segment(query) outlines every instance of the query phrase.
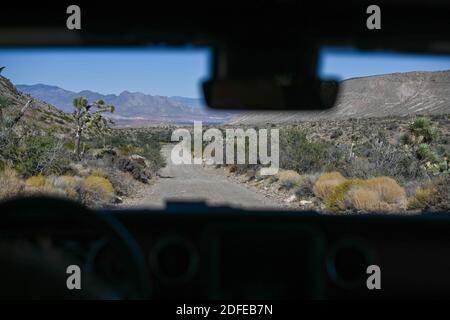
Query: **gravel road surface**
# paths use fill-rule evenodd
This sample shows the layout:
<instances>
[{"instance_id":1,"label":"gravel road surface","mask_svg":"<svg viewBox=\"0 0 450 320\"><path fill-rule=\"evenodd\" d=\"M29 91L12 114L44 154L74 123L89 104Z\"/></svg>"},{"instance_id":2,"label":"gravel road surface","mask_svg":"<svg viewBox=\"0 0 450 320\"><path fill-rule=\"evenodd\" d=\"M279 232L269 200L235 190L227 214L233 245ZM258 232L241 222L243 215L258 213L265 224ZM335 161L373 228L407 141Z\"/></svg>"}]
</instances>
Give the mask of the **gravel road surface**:
<instances>
[{"instance_id":1,"label":"gravel road surface","mask_svg":"<svg viewBox=\"0 0 450 320\"><path fill-rule=\"evenodd\" d=\"M201 200L205 201L210 205L219 205L223 204L236 207L249 208L268 208L281 207L281 205L273 200L261 194L247 188L243 185L231 181L224 176L216 173L213 168L209 168L202 165L176 165L171 162L170 155L173 145L164 145L161 151L166 160L167 166L160 171L160 176L155 183L139 191L137 195L133 199L129 199L123 203L124 206L141 207L164 207L167 200L173 199L187 201L197 201Z\"/></svg>"}]
</instances>

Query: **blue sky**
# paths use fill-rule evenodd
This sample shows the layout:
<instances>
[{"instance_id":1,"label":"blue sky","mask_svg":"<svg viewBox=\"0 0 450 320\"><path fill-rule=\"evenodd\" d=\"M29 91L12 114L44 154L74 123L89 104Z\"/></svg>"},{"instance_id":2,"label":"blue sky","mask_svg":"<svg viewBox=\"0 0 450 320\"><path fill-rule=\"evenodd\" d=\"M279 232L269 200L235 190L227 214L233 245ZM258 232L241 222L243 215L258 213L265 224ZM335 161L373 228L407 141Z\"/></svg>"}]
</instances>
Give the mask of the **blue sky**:
<instances>
[{"instance_id":1,"label":"blue sky","mask_svg":"<svg viewBox=\"0 0 450 320\"><path fill-rule=\"evenodd\" d=\"M199 81L208 75L209 65L209 51L205 49L179 49L175 50L163 49L124 49L112 48L107 49L0 49L0 66L7 66L2 74L12 80L14 84L33 84L40 83L59 86L65 89L78 92L86 89L106 94L112 93L118 94L125 90L141 92L154 95L200 97Z\"/></svg>"},{"instance_id":2,"label":"blue sky","mask_svg":"<svg viewBox=\"0 0 450 320\"><path fill-rule=\"evenodd\" d=\"M201 97L200 81L208 77L210 64L210 52L206 49L162 49L158 48L114 49L57 49L0 49L0 66L7 66L2 74L10 79L16 84L32 84L41 83L58 86L68 90L79 91L87 89L105 94L112 93L118 94L124 90L141 92L156 95L195 97ZM450 70L450 56L425 56L385 53L362 53L346 49L336 49L328 48L323 50L319 71L320 75L326 77L334 77L340 80L354 77L398 72Z\"/></svg>"},{"instance_id":3,"label":"blue sky","mask_svg":"<svg viewBox=\"0 0 450 320\"><path fill-rule=\"evenodd\" d=\"M322 77L333 77L340 80L357 77L384 74L398 72L423 71L433 71L450 70L450 56L436 55L424 55L387 52L360 52L346 48L339 49L325 48L321 53L321 58L319 64L319 72Z\"/></svg>"}]
</instances>

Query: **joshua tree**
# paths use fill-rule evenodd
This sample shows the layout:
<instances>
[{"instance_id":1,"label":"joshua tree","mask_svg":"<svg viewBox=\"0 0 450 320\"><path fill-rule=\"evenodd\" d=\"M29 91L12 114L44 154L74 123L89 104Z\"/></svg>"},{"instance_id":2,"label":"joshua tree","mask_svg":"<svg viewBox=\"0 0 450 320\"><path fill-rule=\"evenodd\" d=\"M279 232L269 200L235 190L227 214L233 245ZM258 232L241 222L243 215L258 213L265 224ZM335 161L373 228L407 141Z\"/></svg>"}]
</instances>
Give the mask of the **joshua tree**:
<instances>
[{"instance_id":1,"label":"joshua tree","mask_svg":"<svg viewBox=\"0 0 450 320\"><path fill-rule=\"evenodd\" d=\"M89 104L87 99L84 97L78 97L73 100L73 104L76 109L73 114L76 123L75 144L74 152L77 159L81 161L80 150L80 144L83 133L85 129L91 129L96 130L99 132L104 132L108 128L108 124L113 122L109 120L101 115L106 112L114 113L115 107L111 105L106 105L103 100L96 100L93 104Z\"/></svg>"}]
</instances>

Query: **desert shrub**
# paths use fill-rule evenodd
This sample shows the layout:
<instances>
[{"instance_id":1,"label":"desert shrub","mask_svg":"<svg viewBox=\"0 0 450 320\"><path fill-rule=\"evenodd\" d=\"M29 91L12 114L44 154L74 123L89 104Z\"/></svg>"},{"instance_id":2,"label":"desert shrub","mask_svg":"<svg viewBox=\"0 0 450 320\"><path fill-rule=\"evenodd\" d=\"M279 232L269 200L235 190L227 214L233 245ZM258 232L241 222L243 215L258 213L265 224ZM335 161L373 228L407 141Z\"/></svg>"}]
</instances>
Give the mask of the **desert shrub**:
<instances>
[{"instance_id":1,"label":"desert shrub","mask_svg":"<svg viewBox=\"0 0 450 320\"><path fill-rule=\"evenodd\" d=\"M414 139L410 132L405 132L407 133L402 134L399 139L399 142L404 145L410 145L414 143Z\"/></svg>"},{"instance_id":2,"label":"desert shrub","mask_svg":"<svg viewBox=\"0 0 450 320\"><path fill-rule=\"evenodd\" d=\"M302 130L295 128L289 128L280 130L280 166L285 169L293 170L301 173L305 173L321 171L334 159L330 156L333 150L333 146L329 143L320 141L312 142L307 139L306 133Z\"/></svg>"},{"instance_id":3,"label":"desert shrub","mask_svg":"<svg viewBox=\"0 0 450 320\"><path fill-rule=\"evenodd\" d=\"M435 128L429 118L420 117L416 119L409 125L409 129L412 134L416 137L416 141L421 142L431 143L437 139L438 135L436 128Z\"/></svg>"},{"instance_id":4,"label":"desert shrub","mask_svg":"<svg viewBox=\"0 0 450 320\"><path fill-rule=\"evenodd\" d=\"M316 182L318 177L316 175L310 174L308 175L304 175L302 180L299 185L295 188L294 193L296 196L300 198L305 197L313 197L314 195L314 190L313 190L315 182Z\"/></svg>"},{"instance_id":5,"label":"desert shrub","mask_svg":"<svg viewBox=\"0 0 450 320\"><path fill-rule=\"evenodd\" d=\"M434 178L431 182L431 187L433 190L432 196L429 200L427 209L434 210L450 210L450 174L444 174Z\"/></svg>"},{"instance_id":6,"label":"desert shrub","mask_svg":"<svg viewBox=\"0 0 450 320\"><path fill-rule=\"evenodd\" d=\"M280 185L287 189L290 189L296 186L300 185L303 179L298 173L292 170L282 170L277 174Z\"/></svg>"},{"instance_id":7,"label":"desert shrub","mask_svg":"<svg viewBox=\"0 0 450 320\"><path fill-rule=\"evenodd\" d=\"M436 196L434 199L435 201L432 206L436 209L450 210L450 175L446 174L436 179L434 185L436 188Z\"/></svg>"},{"instance_id":8,"label":"desert shrub","mask_svg":"<svg viewBox=\"0 0 450 320\"><path fill-rule=\"evenodd\" d=\"M419 187L416 190L415 195L408 198L408 209L424 209L429 208L433 201L436 191L432 184L427 184L427 185Z\"/></svg>"},{"instance_id":9,"label":"desert shrub","mask_svg":"<svg viewBox=\"0 0 450 320\"><path fill-rule=\"evenodd\" d=\"M134 154L140 154L142 153L142 149L132 144L123 144L125 145L120 145L116 147L117 152L119 155L128 156Z\"/></svg>"},{"instance_id":10,"label":"desert shrub","mask_svg":"<svg viewBox=\"0 0 450 320\"><path fill-rule=\"evenodd\" d=\"M118 196L133 196L135 193L137 188L140 188L141 186L133 177L133 176L127 173L117 170L112 169L108 171L108 179L114 187L114 193Z\"/></svg>"},{"instance_id":11,"label":"desert shrub","mask_svg":"<svg viewBox=\"0 0 450 320\"><path fill-rule=\"evenodd\" d=\"M37 188L45 186L47 182L47 178L41 175L37 175L39 176L32 176L27 179L26 179L25 183L26 187Z\"/></svg>"},{"instance_id":12,"label":"desert shrub","mask_svg":"<svg viewBox=\"0 0 450 320\"><path fill-rule=\"evenodd\" d=\"M39 175L37 176L33 176L27 179L25 182L24 194L28 196L31 195L46 195L62 197L66 196L65 191L54 186L52 179Z\"/></svg>"},{"instance_id":13,"label":"desert shrub","mask_svg":"<svg viewBox=\"0 0 450 320\"><path fill-rule=\"evenodd\" d=\"M76 200L81 200L82 182L82 178L73 176L60 176L58 177L54 177L52 183L54 187L58 189L63 190L66 196L71 199Z\"/></svg>"},{"instance_id":14,"label":"desert shrub","mask_svg":"<svg viewBox=\"0 0 450 320\"><path fill-rule=\"evenodd\" d=\"M50 135L33 135L24 137L18 145L10 146L9 150L5 151L14 164L16 168L23 176L27 177L35 175L40 175L61 174L69 164L69 157L63 147L63 143Z\"/></svg>"},{"instance_id":15,"label":"desert shrub","mask_svg":"<svg viewBox=\"0 0 450 320\"><path fill-rule=\"evenodd\" d=\"M147 159L149 164L150 164L150 168L153 172L157 172L158 170L166 165L165 161L160 151L161 148L158 142L154 141L151 142L144 145L143 146L143 150L141 155Z\"/></svg>"},{"instance_id":16,"label":"desert shrub","mask_svg":"<svg viewBox=\"0 0 450 320\"><path fill-rule=\"evenodd\" d=\"M6 107L10 104L10 100L6 97L4 96L0 96L0 108L2 108Z\"/></svg>"},{"instance_id":17,"label":"desert shrub","mask_svg":"<svg viewBox=\"0 0 450 320\"><path fill-rule=\"evenodd\" d=\"M334 187L330 193L328 193L324 200L326 209L332 211L347 210L345 209L354 210L352 209L367 211L398 211L406 209L406 194L404 189L393 179L389 177L378 177L367 180L351 179L346 181Z\"/></svg>"},{"instance_id":18,"label":"desert shrub","mask_svg":"<svg viewBox=\"0 0 450 320\"><path fill-rule=\"evenodd\" d=\"M375 191L368 188L355 188L349 190L345 196L347 205L349 205L353 208L358 210L371 211L382 211L386 209L386 206L381 202L379 198L379 194Z\"/></svg>"},{"instance_id":19,"label":"desert shrub","mask_svg":"<svg viewBox=\"0 0 450 320\"><path fill-rule=\"evenodd\" d=\"M389 176L400 182L404 182L414 180L419 180L428 178L427 172L421 165L413 150L403 148L402 146L390 144L386 142L378 143L374 142L370 142L365 144L363 148L359 148L354 156L340 164L339 168L345 174L349 176L365 179L378 176Z\"/></svg>"},{"instance_id":20,"label":"desert shrub","mask_svg":"<svg viewBox=\"0 0 450 320\"><path fill-rule=\"evenodd\" d=\"M10 168L4 168L0 173L0 200L11 198L17 196L22 192L23 188L23 184L22 180L18 176L16 171Z\"/></svg>"},{"instance_id":21,"label":"desert shrub","mask_svg":"<svg viewBox=\"0 0 450 320\"><path fill-rule=\"evenodd\" d=\"M125 156L129 156L134 154L142 156L146 159L150 170L155 173L161 168L165 166L165 161L161 153L161 146L158 139L165 139L165 138L153 132L151 133L138 132L134 134L119 131L112 135L106 136L102 139L92 139L88 142L96 148L104 148L105 146L109 146L115 149L119 155ZM169 140L170 142L170 135Z\"/></svg>"},{"instance_id":22,"label":"desert shrub","mask_svg":"<svg viewBox=\"0 0 450 320\"><path fill-rule=\"evenodd\" d=\"M445 144L439 144L435 145L435 151L438 156L442 158L450 158L450 146Z\"/></svg>"},{"instance_id":23,"label":"desert shrub","mask_svg":"<svg viewBox=\"0 0 450 320\"><path fill-rule=\"evenodd\" d=\"M67 150L72 152L73 151L75 147L75 143L71 141L66 141L68 142L63 143L63 148Z\"/></svg>"},{"instance_id":24,"label":"desert shrub","mask_svg":"<svg viewBox=\"0 0 450 320\"><path fill-rule=\"evenodd\" d=\"M404 208L406 196L405 190L393 179L389 177L377 177L370 179L366 180L362 185L362 187L367 188L376 192L379 196L380 201L390 204L394 205L398 205L398 208Z\"/></svg>"},{"instance_id":25,"label":"desert shrub","mask_svg":"<svg viewBox=\"0 0 450 320\"><path fill-rule=\"evenodd\" d=\"M424 183L427 183L424 181L409 181L401 185L404 189L408 198L413 196L416 194L416 190L421 187L422 187Z\"/></svg>"},{"instance_id":26,"label":"desert shrub","mask_svg":"<svg viewBox=\"0 0 450 320\"><path fill-rule=\"evenodd\" d=\"M83 186L84 186L83 201L85 204L93 206L98 206L112 202L114 195L114 190L113 186L109 180L103 177L91 175L85 178Z\"/></svg>"},{"instance_id":27,"label":"desert shrub","mask_svg":"<svg viewBox=\"0 0 450 320\"><path fill-rule=\"evenodd\" d=\"M323 171L338 171L347 176L365 179L378 176L389 176L402 183L411 180L419 180L428 178L428 172L422 165L415 152L412 148L405 148L402 144L397 145L389 143L384 135L380 133L374 138L361 143L355 142L351 144L342 143L334 145L320 140L313 142L308 140L304 131L297 128L291 128L280 131L280 166L285 169L290 169L302 173L311 173Z\"/></svg>"},{"instance_id":28,"label":"desert shrub","mask_svg":"<svg viewBox=\"0 0 450 320\"><path fill-rule=\"evenodd\" d=\"M427 144L423 143L419 145L417 149L417 154L419 158L420 159L426 162L436 163L440 162L440 158L439 157L435 152L431 150L430 146Z\"/></svg>"},{"instance_id":29,"label":"desert shrub","mask_svg":"<svg viewBox=\"0 0 450 320\"><path fill-rule=\"evenodd\" d=\"M333 172L329 172L322 175L318 178L314 186L313 190L315 195L320 198L323 199L333 190L333 188L347 180L341 173L335 171Z\"/></svg>"},{"instance_id":30,"label":"desert shrub","mask_svg":"<svg viewBox=\"0 0 450 320\"><path fill-rule=\"evenodd\" d=\"M362 183L362 180L358 179L348 179L350 180L345 179L335 184L326 185L326 191L323 197L324 202L326 210L331 211L335 211L344 210L348 207L345 202L345 198L346 194L350 189L350 188L354 186ZM340 181L338 179L334 181Z\"/></svg>"}]
</instances>

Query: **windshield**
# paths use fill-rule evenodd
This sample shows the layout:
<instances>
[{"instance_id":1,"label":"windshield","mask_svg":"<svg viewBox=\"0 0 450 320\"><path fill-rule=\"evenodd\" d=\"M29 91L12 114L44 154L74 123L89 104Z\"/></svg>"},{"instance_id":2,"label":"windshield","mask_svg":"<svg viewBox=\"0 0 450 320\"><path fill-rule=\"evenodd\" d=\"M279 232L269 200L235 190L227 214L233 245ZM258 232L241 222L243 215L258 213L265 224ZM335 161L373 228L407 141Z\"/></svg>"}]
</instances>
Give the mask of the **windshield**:
<instances>
[{"instance_id":1,"label":"windshield","mask_svg":"<svg viewBox=\"0 0 450 320\"><path fill-rule=\"evenodd\" d=\"M449 208L450 96L450 57L360 52L349 49L326 48L322 50L319 74L322 78L334 77L341 81L338 101L333 109L317 112L250 112L208 110L202 97L201 84L209 75L211 52L207 49L54 49L0 49L0 190L0 199L40 194L69 198L94 208L163 208L169 200L204 201L211 205L288 210L311 210L331 214L380 212L395 213L418 213Z\"/></svg>"}]
</instances>

